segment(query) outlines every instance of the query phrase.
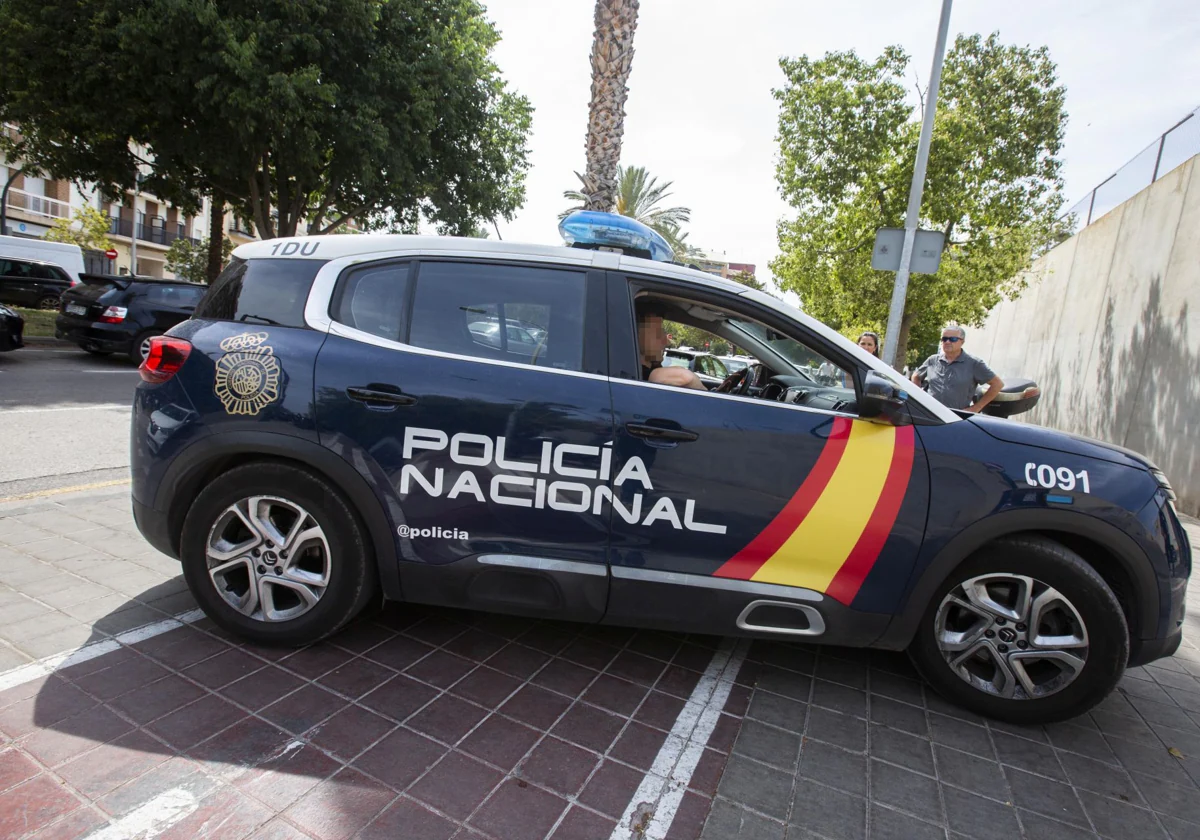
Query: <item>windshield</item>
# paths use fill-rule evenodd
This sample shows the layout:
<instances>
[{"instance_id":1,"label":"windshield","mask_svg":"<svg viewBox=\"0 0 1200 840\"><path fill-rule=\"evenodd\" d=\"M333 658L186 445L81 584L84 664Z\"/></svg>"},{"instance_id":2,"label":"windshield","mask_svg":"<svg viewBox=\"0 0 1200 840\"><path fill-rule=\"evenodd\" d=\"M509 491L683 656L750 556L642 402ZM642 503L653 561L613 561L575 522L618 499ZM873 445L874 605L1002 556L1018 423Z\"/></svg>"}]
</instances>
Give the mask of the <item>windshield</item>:
<instances>
[{"instance_id":1,"label":"windshield","mask_svg":"<svg viewBox=\"0 0 1200 840\"><path fill-rule=\"evenodd\" d=\"M745 368L748 364L745 360L737 359L722 359L723 364L729 373L734 373L739 372Z\"/></svg>"}]
</instances>

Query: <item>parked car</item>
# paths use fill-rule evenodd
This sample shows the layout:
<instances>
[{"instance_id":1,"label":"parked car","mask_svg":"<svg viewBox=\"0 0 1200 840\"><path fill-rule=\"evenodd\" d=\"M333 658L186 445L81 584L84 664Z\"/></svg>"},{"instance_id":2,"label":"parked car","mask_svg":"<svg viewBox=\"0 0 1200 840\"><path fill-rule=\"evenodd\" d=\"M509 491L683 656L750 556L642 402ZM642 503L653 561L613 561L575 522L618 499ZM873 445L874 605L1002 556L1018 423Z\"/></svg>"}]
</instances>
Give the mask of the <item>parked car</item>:
<instances>
[{"instance_id":1,"label":"parked car","mask_svg":"<svg viewBox=\"0 0 1200 840\"><path fill-rule=\"evenodd\" d=\"M729 373L723 362L711 353L689 349L677 348L669 348L664 353L662 363L663 367L684 367L696 373L702 383L711 390L719 385L725 380Z\"/></svg>"},{"instance_id":2,"label":"parked car","mask_svg":"<svg viewBox=\"0 0 1200 840\"><path fill-rule=\"evenodd\" d=\"M922 674L943 695L981 715L1030 725L1080 715L1110 694L1125 670L1173 654L1181 640L1192 554L1166 477L1149 460L1126 449L1008 420L953 412L835 331L773 296L681 266L610 252L620 240L585 242L569 248L402 236L318 236L241 245L192 317L152 340L134 399L131 442L132 505L138 527L153 546L178 559L196 602L219 627L260 644L305 645L334 634L377 597L580 622L908 651ZM756 359L716 392L644 382L641 362L665 334L634 328L641 314L708 330ZM517 309L543 313L545 352L522 362L477 339L468 326L482 313ZM801 373L816 360L846 374L826 386Z\"/></svg>"},{"instance_id":3,"label":"parked car","mask_svg":"<svg viewBox=\"0 0 1200 840\"><path fill-rule=\"evenodd\" d=\"M72 286L72 280L65 270L54 264L42 261L7 257L0 257L0 303L34 308L55 309L59 307L61 294Z\"/></svg>"},{"instance_id":4,"label":"parked car","mask_svg":"<svg viewBox=\"0 0 1200 840\"><path fill-rule=\"evenodd\" d=\"M730 374L739 372L755 361L752 357L734 356L719 356L718 358Z\"/></svg>"},{"instance_id":5,"label":"parked car","mask_svg":"<svg viewBox=\"0 0 1200 840\"><path fill-rule=\"evenodd\" d=\"M0 304L0 352L14 350L23 347L23 340L24 318L18 313L7 306Z\"/></svg>"},{"instance_id":6,"label":"parked car","mask_svg":"<svg viewBox=\"0 0 1200 840\"><path fill-rule=\"evenodd\" d=\"M60 313L56 320L55 337L75 343L93 355L128 354L136 363L144 360L149 351L151 337L162 334L177 324L189 318L208 287L180 281L169 281L150 278L84 274L84 283L62 294Z\"/></svg>"},{"instance_id":7,"label":"parked car","mask_svg":"<svg viewBox=\"0 0 1200 840\"><path fill-rule=\"evenodd\" d=\"M81 280L81 276L85 271L85 267L82 249L76 244L52 242L43 239L4 235L0 235L0 258L6 257L30 261L50 263L62 269L69 277L72 285L77 285Z\"/></svg>"}]
</instances>

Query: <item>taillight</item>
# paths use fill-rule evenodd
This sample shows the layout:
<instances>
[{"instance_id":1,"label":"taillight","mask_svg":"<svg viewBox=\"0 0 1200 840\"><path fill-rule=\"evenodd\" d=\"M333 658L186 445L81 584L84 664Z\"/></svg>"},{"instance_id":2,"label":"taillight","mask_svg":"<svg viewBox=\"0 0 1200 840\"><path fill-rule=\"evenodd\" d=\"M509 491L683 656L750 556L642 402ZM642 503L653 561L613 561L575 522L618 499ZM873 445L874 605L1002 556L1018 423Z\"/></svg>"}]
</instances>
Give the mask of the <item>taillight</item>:
<instances>
[{"instance_id":1,"label":"taillight","mask_svg":"<svg viewBox=\"0 0 1200 840\"><path fill-rule=\"evenodd\" d=\"M188 340L164 336L150 338L150 348L147 356L138 369L143 380L150 383L159 384L167 381L179 371L189 356L192 346Z\"/></svg>"},{"instance_id":2,"label":"taillight","mask_svg":"<svg viewBox=\"0 0 1200 840\"><path fill-rule=\"evenodd\" d=\"M108 306L99 319L100 322L105 323L117 324L123 322L127 314L127 308L115 306Z\"/></svg>"}]
</instances>

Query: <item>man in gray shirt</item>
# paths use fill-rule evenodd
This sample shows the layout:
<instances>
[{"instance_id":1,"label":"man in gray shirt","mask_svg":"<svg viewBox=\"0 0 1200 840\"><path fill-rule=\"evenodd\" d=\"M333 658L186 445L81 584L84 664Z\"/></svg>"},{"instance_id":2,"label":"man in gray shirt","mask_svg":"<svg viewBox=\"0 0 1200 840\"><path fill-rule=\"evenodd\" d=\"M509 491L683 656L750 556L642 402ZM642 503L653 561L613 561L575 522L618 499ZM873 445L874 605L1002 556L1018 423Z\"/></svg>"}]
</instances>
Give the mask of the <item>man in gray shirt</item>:
<instances>
[{"instance_id":1,"label":"man in gray shirt","mask_svg":"<svg viewBox=\"0 0 1200 840\"><path fill-rule=\"evenodd\" d=\"M950 408L976 413L993 400L1003 387L1003 382L982 360L964 352L965 331L961 326L953 325L943 329L941 339L941 352L930 357L912 374L912 381L916 384L922 386L937 400ZM984 383L989 386L985 394L972 406L971 401L978 385Z\"/></svg>"}]
</instances>

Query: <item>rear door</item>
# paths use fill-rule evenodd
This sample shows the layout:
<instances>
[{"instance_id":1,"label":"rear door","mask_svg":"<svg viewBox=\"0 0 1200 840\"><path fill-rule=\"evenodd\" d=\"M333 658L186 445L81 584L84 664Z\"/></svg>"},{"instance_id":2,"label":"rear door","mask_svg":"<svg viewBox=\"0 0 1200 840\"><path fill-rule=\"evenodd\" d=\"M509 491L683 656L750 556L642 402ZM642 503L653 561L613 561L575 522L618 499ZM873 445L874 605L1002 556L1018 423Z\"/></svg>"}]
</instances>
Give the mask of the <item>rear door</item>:
<instances>
[{"instance_id":1,"label":"rear door","mask_svg":"<svg viewBox=\"0 0 1200 840\"><path fill-rule=\"evenodd\" d=\"M341 274L331 300L329 336L316 361L319 440L366 473L387 498L401 563L401 587L410 601L598 621L607 602L607 518L593 514L593 507L610 482L612 419L606 364L604 277L582 266L505 262L400 259L353 266Z\"/></svg>"},{"instance_id":2,"label":"rear door","mask_svg":"<svg viewBox=\"0 0 1200 840\"><path fill-rule=\"evenodd\" d=\"M732 294L714 290L697 299L694 287L677 287L616 275L612 279L610 309L615 437L611 559L612 591L607 621L645 622L701 632L733 633L738 627L862 644L880 633L911 571L923 535L928 496L928 469L913 427L877 424L855 416L853 360L799 328L762 331L792 359L818 359L846 371L852 388L814 408L780 400L781 387L767 400L640 382L635 361L632 294L660 293L751 319L770 318L770 313ZM800 606L770 610L766 619L750 614L754 604L768 601Z\"/></svg>"},{"instance_id":3,"label":"rear door","mask_svg":"<svg viewBox=\"0 0 1200 840\"><path fill-rule=\"evenodd\" d=\"M35 284L32 274L33 265L26 261L8 258L0 258L0 302L24 306L33 306L37 300Z\"/></svg>"},{"instance_id":4,"label":"rear door","mask_svg":"<svg viewBox=\"0 0 1200 840\"><path fill-rule=\"evenodd\" d=\"M172 327L190 317L206 291L206 287L195 285L146 283L141 285L135 303L141 309L137 315L144 328L151 328L164 333Z\"/></svg>"}]
</instances>

